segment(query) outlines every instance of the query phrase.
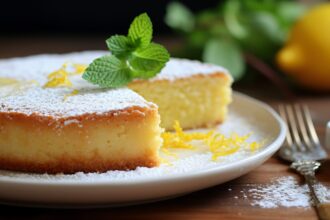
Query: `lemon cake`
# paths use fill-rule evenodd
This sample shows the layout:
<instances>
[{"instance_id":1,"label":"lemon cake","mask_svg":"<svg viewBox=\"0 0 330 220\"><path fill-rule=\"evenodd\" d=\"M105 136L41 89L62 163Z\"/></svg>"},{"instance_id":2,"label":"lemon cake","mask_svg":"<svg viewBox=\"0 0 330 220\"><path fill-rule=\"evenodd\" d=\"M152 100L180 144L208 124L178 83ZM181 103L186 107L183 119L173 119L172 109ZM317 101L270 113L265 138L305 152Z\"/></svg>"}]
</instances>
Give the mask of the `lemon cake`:
<instances>
[{"instance_id":1,"label":"lemon cake","mask_svg":"<svg viewBox=\"0 0 330 220\"><path fill-rule=\"evenodd\" d=\"M67 62L87 65L94 59L106 53L100 51L55 55L40 55L0 60L0 169L40 173L45 172L49 173L100 172L108 170L121 170L134 169L139 166L151 167L159 165L160 161L158 153L162 142L161 137L162 127L167 129L172 126L174 120L178 120L184 128L193 128L212 125L223 121L226 115L227 106L230 101L231 93L230 85L232 80L225 69L212 65L203 64L199 62L179 59L171 59L161 73L154 78L146 81L138 80L131 83L128 88L114 89L102 89L83 80L79 74L73 74L70 78L72 85L68 87L44 88L48 75L59 68Z\"/></svg>"},{"instance_id":2,"label":"lemon cake","mask_svg":"<svg viewBox=\"0 0 330 220\"><path fill-rule=\"evenodd\" d=\"M136 80L127 86L142 96L147 100L157 104L159 108L159 112L161 117L161 126L167 130L172 129L174 122L179 121L183 129L207 127L223 122L227 113L227 107L231 100L231 89L232 79L225 69L221 67L209 64L202 64L201 62L182 59L178 59L172 58L166 65L164 69L157 76L150 80Z\"/></svg>"},{"instance_id":3,"label":"lemon cake","mask_svg":"<svg viewBox=\"0 0 330 220\"><path fill-rule=\"evenodd\" d=\"M82 91L80 95L69 97L63 103L63 97L71 91L63 89L30 88L21 93L6 97L1 99L0 125L0 168L5 169L34 172L59 173L57 172L72 173L79 171L90 172L114 169L122 170L135 168L139 166L153 167L159 165L158 151L161 144L159 121L159 116L155 105L145 101L142 97L127 89L121 89L108 91L88 90Z\"/></svg>"}]
</instances>

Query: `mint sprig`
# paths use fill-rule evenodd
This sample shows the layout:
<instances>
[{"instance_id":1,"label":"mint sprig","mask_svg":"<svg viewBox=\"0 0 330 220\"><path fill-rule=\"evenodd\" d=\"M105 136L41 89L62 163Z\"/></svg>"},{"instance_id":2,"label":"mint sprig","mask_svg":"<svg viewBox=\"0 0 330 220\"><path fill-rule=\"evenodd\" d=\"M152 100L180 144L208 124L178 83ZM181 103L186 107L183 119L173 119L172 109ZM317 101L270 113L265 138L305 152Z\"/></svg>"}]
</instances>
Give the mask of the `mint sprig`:
<instances>
[{"instance_id":1,"label":"mint sprig","mask_svg":"<svg viewBox=\"0 0 330 220\"><path fill-rule=\"evenodd\" d=\"M145 79L151 78L158 74L168 61L170 56L166 48L159 44L151 42L153 30L152 27L152 23L149 17L145 12L135 18L131 24L127 36L121 35L115 35L106 40L106 43L112 55L106 55L96 59L89 65L82 76L86 80L94 84L96 84L102 87L111 88L116 88L124 86L136 78Z\"/></svg>"},{"instance_id":2,"label":"mint sprig","mask_svg":"<svg viewBox=\"0 0 330 220\"><path fill-rule=\"evenodd\" d=\"M146 13L143 13L135 18L130 26L128 33L128 37L132 40L134 44L140 47L146 47L150 44L152 37L153 30L152 25L152 23L149 17Z\"/></svg>"}]
</instances>

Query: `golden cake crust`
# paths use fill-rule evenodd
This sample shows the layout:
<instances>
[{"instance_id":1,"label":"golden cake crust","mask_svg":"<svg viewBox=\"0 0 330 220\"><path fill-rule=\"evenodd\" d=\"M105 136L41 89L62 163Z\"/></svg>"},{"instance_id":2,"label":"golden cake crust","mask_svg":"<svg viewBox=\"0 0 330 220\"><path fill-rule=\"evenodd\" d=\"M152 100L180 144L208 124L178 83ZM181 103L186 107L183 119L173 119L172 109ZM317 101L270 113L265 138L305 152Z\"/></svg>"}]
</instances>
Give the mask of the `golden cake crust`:
<instances>
[{"instance_id":1,"label":"golden cake crust","mask_svg":"<svg viewBox=\"0 0 330 220\"><path fill-rule=\"evenodd\" d=\"M12 158L0 157L0 165L1 169L16 171L24 172L41 173L45 173L52 174L61 173L72 174L78 172L105 172L111 170L133 170L138 167L154 167L159 165L159 161L157 159L153 159L147 155L144 157L132 159L128 161L123 162L105 161L98 158L97 154L95 154L94 157L88 157L92 160L87 161L82 158L78 159L74 159L70 157L64 157L59 160L62 162L55 164L46 164L48 163L40 164L34 163L30 161L26 160L19 160ZM74 164L79 163L79 166Z\"/></svg>"},{"instance_id":2,"label":"golden cake crust","mask_svg":"<svg viewBox=\"0 0 330 220\"><path fill-rule=\"evenodd\" d=\"M27 126L33 126L32 122L39 122L38 126L44 126L50 128L57 129L59 124L64 125L65 121L76 120L80 122L87 121L106 121L111 122L118 120L130 120L132 121L137 120L141 120L142 117L151 113L157 111L157 107L153 106L150 108L145 108L137 106L132 106L134 107L130 107L120 110L115 110L100 114L92 113L88 113L81 115L66 117L59 118L51 116L45 116L38 113L34 113L30 115L27 115L23 113L17 112L0 112L0 120L5 120L5 119L14 121L15 120L22 122ZM77 123L74 123L66 126L71 126Z\"/></svg>"},{"instance_id":3,"label":"golden cake crust","mask_svg":"<svg viewBox=\"0 0 330 220\"><path fill-rule=\"evenodd\" d=\"M41 173L45 172L50 173L74 173L79 171L86 172L103 172L109 170L129 170L134 169L139 166L152 167L159 165L158 150L147 146L141 149L144 152L133 155L126 158L121 156L117 158L103 155L105 153L96 148L90 148L86 145L87 153L84 150L80 151L67 151L69 154L57 154L52 151L52 147L60 147L75 148L80 144L88 143L90 133L93 128L100 125L105 124L111 125L111 128L118 127L126 123L129 127L129 124L147 124L151 118L158 119L157 108L130 107L126 109L100 114L88 114L59 119L47 116L38 115L37 113L29 115L16 112L12 112L8 113L0 112L0 134L2 141L0 140L1 147L0 150L0 168L18 171L33 172ZM4 140L7 135L5 130L8 129L9 124L31 132L30 134L45 135L48 130L54 134L58 134L58 138L71 138L72 133L76 139L71 139L72 143L66 146L60 146L59 142L55 144L58 146L48 145L44 146L44 152L39 152L35 153L32 149L27 156L19 156L21 151L28 147L32 147L31 143L26 143L22 142L25 146L14 145L6 147L17 147L9 152L4 151L6 140ZM16 136L17 140L24 140L25 137ZM65 124L66 121L74 121L76 123ZM55 157L50 159L45 155L50 154L50 157ZM137 130L134 126L133 131ZM75 143L78 138L80 140Z\"/></svg>"}]
</instances>

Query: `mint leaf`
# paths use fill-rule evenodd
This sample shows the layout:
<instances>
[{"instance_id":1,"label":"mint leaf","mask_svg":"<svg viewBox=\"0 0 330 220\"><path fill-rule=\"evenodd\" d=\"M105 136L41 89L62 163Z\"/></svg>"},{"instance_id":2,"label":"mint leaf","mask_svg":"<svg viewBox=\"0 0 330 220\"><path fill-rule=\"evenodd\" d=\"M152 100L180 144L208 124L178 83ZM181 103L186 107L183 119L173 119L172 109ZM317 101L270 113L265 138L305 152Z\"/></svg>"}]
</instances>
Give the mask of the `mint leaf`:
<instances>
[{"instance_id":1,"label":"mint leaf","mask_svg":"<svg viewBox=\"0 0 330 220\"><path fill-rule=\"evenodd\" d=\"M134 47L132 41L128 37L121 35L115 35L106 40L106 43L109 49L113 55L118 56L125 56L132 51L133 51Z\"/></svg>"},{"instance_id":2,"label":"mint leaf","mask_svg":"<svg viewBox=\"0 0 330 220\"><path fill-rule=\"evenodd\" d=\"M234 78L236 80L240 79L243 75L245 67L244 59L243 58L241 54L240 48L238 47L232 42L228 40L224 39L212 39L206 43L203 54L203 61L223 66L228 69L230 73Z\"/></svg>"},{"instance_id":3,"label":"mint leaf","mask_svg":"<svg viewBox=\"0 0 330 220\"><path fill-rule=\"evenodd\" d=\"M162 46L155 43L151 43L152 35L152 24L147 14L143 13L134 19L128 31L128 36L119 35L115 35L106 40L107 45L112 54L95 59L88 67L85 71L82 78L94 84L109 88L115 88L127 85L131 81L135 78L150 78L159 73L169 59L169 52Z\"/></svg>"},{"instance_id":4,"label":"mint leaf","mask_svg":"<svg viewBox=\"0 0 330 220\"><path fill-rule=\"evenodd\" d=\"M128 36L137 47L145 47L149 45L151 41L152 37L152 31L153 33L152 27L152 23L149 17L146 13L143 13L135 18L130 26L128 33Z\"/></svg>"},{"instance_id":5,"label":"mint leaf","mask_svg":"<svg viewBox=\"0 0 330 220\"><path fill-rule=\"evenodd\" d=\"M107 55L102 57L95 59L88 67L82 76L82 78L94 84L100 85L102 87L115 88L123 86L127 84L131 79L130 71L125 63L114 56Z\"/></svg>"},{"instance_id":6,"label":"mint leaf","mask_svg":"<svg viewBox=\"0 0 330 220\"><path fill-rule=\"evenodd\" d=\"M160 45L155 43L151 43L150 45L145 48L137 50L138 51L133 52L131 57L129 59L129 64L132 69L133 72L136 73L139 78L149 78L153 76L157 73L163 68L170 57L168 52L167 51L164 47Z\"/></svg>"}]
</instances>

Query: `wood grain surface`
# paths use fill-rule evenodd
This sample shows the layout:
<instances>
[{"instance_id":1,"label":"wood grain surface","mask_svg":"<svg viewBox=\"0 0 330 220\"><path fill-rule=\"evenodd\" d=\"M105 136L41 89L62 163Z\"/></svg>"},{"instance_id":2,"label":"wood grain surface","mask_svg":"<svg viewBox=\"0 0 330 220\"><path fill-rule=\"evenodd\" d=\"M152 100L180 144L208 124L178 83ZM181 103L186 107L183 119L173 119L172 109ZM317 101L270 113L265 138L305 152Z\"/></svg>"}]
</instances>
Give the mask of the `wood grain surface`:
<instances>
[{"instance_id":1,"label":"wood grain surface","mask_svg":"<svg viewBox=\"0 0 330 220\"><path fill-rule=\"evenodd\" d=\"M314 208L287 208L283 207L271 209L266 209L251 205L251 200L244 198L243 193L248 191L252 184L262 184L266 185L270 183L272 179L285 176L292 176L301 182L302 178L290 170L289 171L288 164L274 156L258 168L248 174L229 182L207 189L192 193L188 195L165 201L135 206L116 208L88 209L83 210L75 209L69 210L51 209L29 208L17 207L0 205L0 219L167 219L201 219L205 220L214 219L250 219L257 220L265 219L269 220L282 219L298 220L317 219ZM98 36L79 38L76 36L30 36L12 37L9 36L5 37L0 37L0 58L26 55L40 53L48 53L77 51L91 49L105 49L103 42L104 37ZM310 107L313 120L316 126L317 132L322 142L324 141L325 130L325 126L330 117L330 94L312 94L300 91L295 91L298 96L298 101L305 103ZM280 94L275 87L265 80L243 85L235 85L234 89L257 98L275 107L279 104L286 101ZM330 160L326 160L317 174L318 179L324 184L330 186ZM171 48L175 47L175 41L171 42L166 39L159 39L165 42Z\"/></svg>"}]
</instances>

